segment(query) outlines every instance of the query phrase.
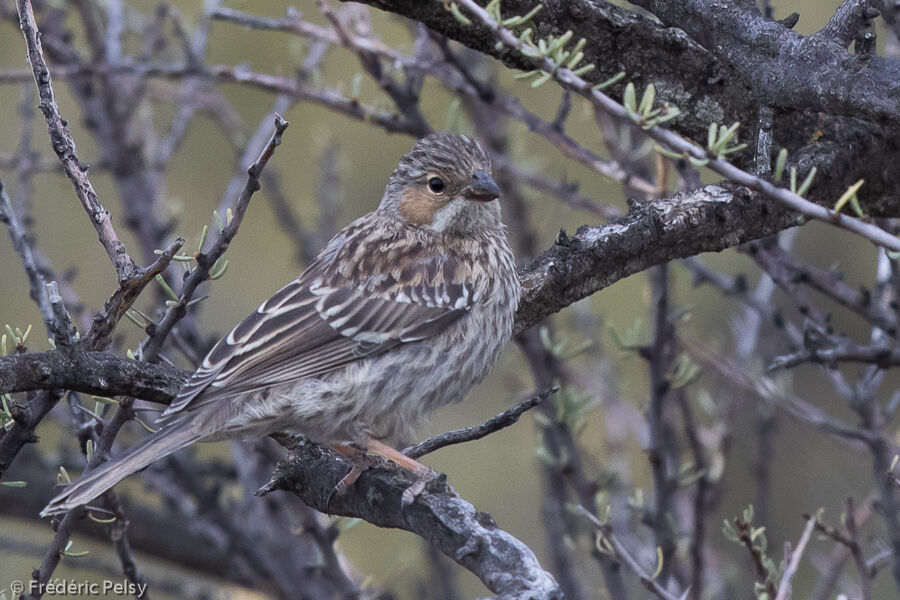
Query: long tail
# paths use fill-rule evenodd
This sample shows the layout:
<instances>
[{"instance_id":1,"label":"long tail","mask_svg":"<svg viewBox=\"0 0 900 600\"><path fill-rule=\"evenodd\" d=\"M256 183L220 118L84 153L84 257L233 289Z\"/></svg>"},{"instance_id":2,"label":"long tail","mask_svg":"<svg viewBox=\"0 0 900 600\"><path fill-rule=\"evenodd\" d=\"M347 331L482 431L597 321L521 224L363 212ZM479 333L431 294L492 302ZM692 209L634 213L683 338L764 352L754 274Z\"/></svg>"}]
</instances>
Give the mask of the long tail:
<instances>
[{"instance_id":1,"label":"long tail","mask_svg":"<svg viewBox=\"0 0 900 600\"><path fill-rule=\"evenodd\" d=\"M154 462L204 437L202 433L198 432L188 421L170 425L131 449L122 457L109 461L67 487L54 498L40 513L43 517L66 512L87 503L112 487L121 480Z\"/></svg>"}]
</instances>

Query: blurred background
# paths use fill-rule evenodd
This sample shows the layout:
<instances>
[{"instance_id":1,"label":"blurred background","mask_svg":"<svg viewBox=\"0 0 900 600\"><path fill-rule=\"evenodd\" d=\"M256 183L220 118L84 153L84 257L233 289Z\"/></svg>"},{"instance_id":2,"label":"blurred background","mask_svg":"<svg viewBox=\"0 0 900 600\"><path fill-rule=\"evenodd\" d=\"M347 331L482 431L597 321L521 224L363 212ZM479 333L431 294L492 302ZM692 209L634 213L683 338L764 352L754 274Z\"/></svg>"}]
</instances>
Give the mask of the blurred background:
<instances>
[{"instance_id":1,"label":"blurred background","mask_svg":"<svg viewBox=\"0 0 900 600\"><path fill-rule=\"evenodd\" d=\"M804 526L803 514L825 509L825 519L838 525L849 495L862 505L874 488L870 457L858 446L845 443L703 367L684 391L710 444L710 468L718 469L717 495L707 516L710 565L723 583L708 586L709 597L752 598L752 567L745 549L721 535L721 524L756 503L776 562L786 541L796 542ZM377 206L390 172L415 139L346 116L324 105L300 101L283 111L290 125L269 169L278 179L277 199L265 180L227 254L228 272L200 290L205 299L192 308L194 324L208 341L219 337L304 267L301 246L280 212L286 205L308 235L305 244L322 245L330 233ZM580 406L575 429L587 473L607 485L597 503L612 502L619 523L629 523L643 541L641 506L654 494L644 416L650 395L647 365L626 343L650 341L652 301L648 273L640 273L562 311L550 319L543 338L579 352L565 360L566 384L558 397ZM2 76L27 72L24 43L13 22L0 21L0 177L12 195L17 187L15 160L24 131L33 136L32 147L49 166L33 174L33 241L89 312L98 309L116 287L115 274L67 180L56 167L41 114L20 108L37 102L19 78ZM203 226L215 227L213 213L235 202L244 148L276 102L273 92L240 83L208 82L222 98L195 112L161 176L162 202L153 208L174 224L164 239L184 236L188 254L196 248ZM543 505L541 418L533 411L514 426L478 441L448 448L426 457L424 462L448 476L457 492L534 550L544 567L551 570ZM500 124L509 143L506 154L518 170L570 185L603 210L582 210L557 196L524 184L517 190L527 219L507 209L505 215L521 266L552 244L561 228L572 234L580 225L605 223L604 210L628 211L623 188L561 154L556 146L512 118ZM360 587L404 598L433 597L435 560L459 586L461 598L485 595L481 582L443 558L430 557L426 543L412 534L342 520L337 545ZM746 308L710 286L695 286L694 270L676 262L669 267L671 303L681 337L715 354L730 354L739 343ZM290 78L303 65L314 45L306 38L216 20L210 24L205 62ZM493 373L465 402L439 410L420 437L479 422L512 406L534 390L535 382L520 347L511 342ZM121 238L138 262L147 263L147 251L124 218L123 198L66 77L54 77L57 100L93 182ZM873 246L840 230L810 223L792 239L794 254L818 268L840 270L850 288L873 285L878 258ZM53 535L47 523L17 515L9 508L30 490L0 487L0 591L14 579L27 580ZM156 598L197 597L247 598L277 596L272 590L253 590L210 576L192 574L138 550L138 562ZM27 344L30 351L49 349L38 310L28 296L28 280L7 236L0 236L0 325L34 329ZM391 113L391 102L348 49L332 46L309 77L309 86L350 95L381 112ZM552 83L533 89L500 65L452 46L480 77L521 100L527 109L552 122L563 93ZM185 91L179 78L148 78L148 90L131 118L157 133L156 145L179 116ZM817 366L805 365L774 377L781 388L852 424L857 418ZM426 78L419 105L430 127L484 137L454 93L432 78ZM54 577L121 579L110 543L76 533L71 551L90 551L86 556L64 558ZM46 466L44 487L55 482L61 455L78 450L63 413L39 428L41 443L22 451ZM413 54L417 30L403 19L371 9L371 36L404 54ZM575 98L564 131L581 145L608 157L591 108ZM123 37L124 54L139 54L145 42L139 32L155 17L157 2L116 1L130 26ZM731 277L743 276L752 290L761 277L757 266L744 254L733 250L697 257L704 266ZM606 598L588 537L569 540L591 598ZM807 34L823 27L839 2L790 2L802 16L796 30ZM871 328L857 316L821 300L836 329L864 344ZM771 358L789 348L763 327L759 352L745 361L747 372L761 372ZM145 335L141 328L124 319L117 330L113 351L136 350ZM884 547L884 527L877 515L866 521L860 538L871 556ZM153 283L134 306L145 315L157 319L165 308L162 290ZM284 17L285 2L228 2L228 7L263 16ZM807 561L796 579L795 598L808 597L822 575ZM205 18L203 1L178 2L181 20L190 32ZM73 44L88 55L85 28L75 10L65 13ZM761 439L771 473L764 508L757 505ZM291 2L309 24L328 25L314 1ZM806 555L822 565L835 543L814 538ZM198 449L199 454L230 462L229 446L220 443ZM776 290L770 303L794 319L797 309ZM153 495L135 478L120 486L124 495ZM889 574L876 579L877 598L893 597ZM139 424L130 422L120 439L127 444L145 433ZM193 368L185 355L170 347L164 354L180 368ZM655 563L652 544L634 551L651 572ZM173 263L165 277L177 291L183 267ZM688 553L687 534L675 538L679 554ZM189 586L166 588L165 580L185 578ZM895 375L881 387L885 398L892 396ZM174 61L178 49L168 49L161 56ZM225 492L239 496L247 492L236 485ZM625 504L608 500L619 493Z\"/></svg>"}]
</instances>

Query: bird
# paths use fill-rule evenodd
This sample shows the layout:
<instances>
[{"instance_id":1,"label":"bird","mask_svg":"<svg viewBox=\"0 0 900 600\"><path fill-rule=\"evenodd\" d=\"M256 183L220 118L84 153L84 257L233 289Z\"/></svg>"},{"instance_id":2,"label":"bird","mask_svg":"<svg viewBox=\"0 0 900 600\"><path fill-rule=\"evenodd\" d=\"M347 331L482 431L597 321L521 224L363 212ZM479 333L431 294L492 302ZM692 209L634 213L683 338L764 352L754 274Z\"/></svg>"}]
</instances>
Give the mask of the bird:
<instances>
[{"instance_id":1,"label":"bird","mask_svg":"<svg viewBox=\"0 0 900 600\"><path fill-rule=\"evenodd\" d=\"M412 472L421 483L432 470L390 446L409 436L426 416L438 407L462 400L488 373L511 336L521 290L500 207L501 190L492 177L490 154L473 138L458 134L434 133L419 139L391 174L378 207L338 232L297 278L285 285L217 342L157 421L161 428L118 458L107 461L67 486L41 511L42 516L57 515L88 503L127 476L194 442L259 437L285 431L297 432L312 442L329 444L349 457L355 451L379 454ZM354 467L335 489L343 494L360 470Z\"/></svg>"}]
</instances>

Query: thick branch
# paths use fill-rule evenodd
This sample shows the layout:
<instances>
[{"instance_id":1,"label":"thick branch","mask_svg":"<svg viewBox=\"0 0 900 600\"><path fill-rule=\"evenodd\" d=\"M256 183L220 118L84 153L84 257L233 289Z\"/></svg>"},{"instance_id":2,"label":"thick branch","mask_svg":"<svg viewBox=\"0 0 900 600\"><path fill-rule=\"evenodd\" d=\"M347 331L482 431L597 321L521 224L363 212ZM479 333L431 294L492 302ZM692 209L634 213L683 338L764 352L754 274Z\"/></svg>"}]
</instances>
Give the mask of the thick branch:
<instances>
[{"instance_id":1,"label":"thick branch","mask_svg":"<svg viewBox=\"0 0 900 600\"><path fill-rule=\"evenodd\" d=\"M705 48L712 49L755 94L760 103L790 109L817 111L900 123L900 62L869 55L851 55L846 49L846 40L832 37L830 29L818 35L805 37L777 22L765 19L754 7L741 6L738 2L719 2L713 7L705 0L686 0L678 3L661 0L634 0L634 4L649 10L668 26L680 28Z\"/></svg>"},{"instance_id":2,"label":"thick branch","mask_svg":"<svg viewBox=\"0 0 900 600\"><path fill-rule=\"evenodd\" d=\"M107 397L123 395L165 404L169 404L190 374L170 366L153 364L128 359L106 352L87 352L77 349L72 351L54 350L37 353L14 354L0 358L0 394L41 389L67 389Z\"/></svg>"},{"instance_id":3,"label":"thick branch","mask_svg":"<svg viewBox=\"0 0 900 600\"><path fill-rule=\"evenodd\" d=\"M468 502L444 488L439 478L409 506L401 509L401 496L411 482L397 470L378 469L366 471L343 496L332 493L336 484L350 467L329 448L309 443L301 443L288 453L279 464L270 482L256 493L263 494L279 489L294 493L310 506L325 513L360 518L381 527L399 528L419 535L462 566L475 574L493 592L503 599L537 600L563 598L553 576L543 570L531 550L523 543L498 527L489 515L478 511Z\"/></svg>"},{"instance_id":4,"label":"thick branch","mask_svg":"<svg viewBox=\"0 0 900 600\"><path fill-rule=\"evenodd\" d=\"M741 188L729 188L710 185L693 192L675 195L663 201L638 205L621 221L602 227L582 226L572 238L561 232L556 244L519 272L524 294L517 313L515 329L517 333L539 322L545 317L626 277L655 265L709 251L717 251L782 230L795 222L792 214Z\"/></svg>"}]
</instances>

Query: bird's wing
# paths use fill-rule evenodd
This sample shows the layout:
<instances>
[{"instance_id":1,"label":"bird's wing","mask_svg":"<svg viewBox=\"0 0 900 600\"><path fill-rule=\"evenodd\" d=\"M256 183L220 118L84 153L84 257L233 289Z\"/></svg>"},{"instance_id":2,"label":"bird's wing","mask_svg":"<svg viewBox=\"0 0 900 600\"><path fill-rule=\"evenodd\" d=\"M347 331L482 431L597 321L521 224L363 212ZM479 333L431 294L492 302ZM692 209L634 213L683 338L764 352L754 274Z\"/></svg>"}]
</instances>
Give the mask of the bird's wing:
<instances>
[{"instance_id":1,"label":"bird's wing","mask_svg":"<svg viewBox=\"0 0 900 600\"><path fill-rule=\"evenodd\" d=\"M186 409L198 407L225 395L243 393L302 378L322 375L349 363L384 351L399 344L425 339L438 333L468 312L474 299L466 278L467 269L451 256L427 252L418 244L419 253L407 252L401 265L371 270L362 276L351 262L366 261L371 266L371 255L356 253L357 259L352 255L327 250L304 274L280 290L218 342L161 417L163 421L175 418Z\"/></svg>"}]
</instances>

